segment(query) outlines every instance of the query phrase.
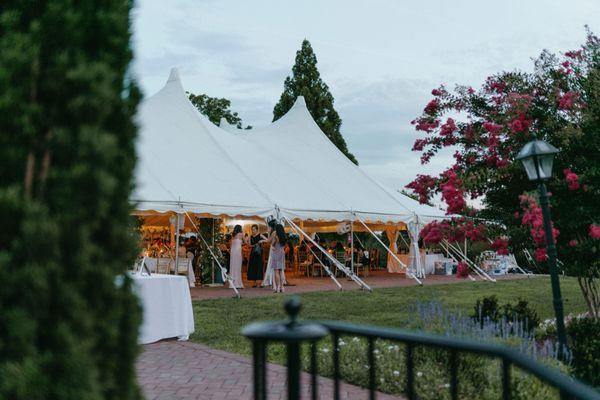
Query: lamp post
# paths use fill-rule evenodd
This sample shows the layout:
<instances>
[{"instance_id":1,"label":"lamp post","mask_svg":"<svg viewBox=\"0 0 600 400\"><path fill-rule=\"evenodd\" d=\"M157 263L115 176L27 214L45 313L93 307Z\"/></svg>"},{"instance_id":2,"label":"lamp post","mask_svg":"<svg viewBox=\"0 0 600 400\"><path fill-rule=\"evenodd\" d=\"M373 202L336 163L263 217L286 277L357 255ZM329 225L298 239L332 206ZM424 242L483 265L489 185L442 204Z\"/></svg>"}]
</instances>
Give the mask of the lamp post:
<instances>
[{"instance_id":1,"label":"lamp post","mask_svg":"<svg viewBox=\"0 0 600 400\"><path fill-rule=\"evenodd\" d=\"M553 303L556 319L556 323L559 346L559 357L563 360L567 346L566 336L564 322L564 313L557 268L557 254L552 229L551 217L547 191L544 182L552 176L552 169L554 156L559 150L543 140L533 140L525 145L518 154L516 158L522 162L527 174L529 180L538 183L546 240L547 254L550 273L553 297Z\"/></svg>"}]
</instances>

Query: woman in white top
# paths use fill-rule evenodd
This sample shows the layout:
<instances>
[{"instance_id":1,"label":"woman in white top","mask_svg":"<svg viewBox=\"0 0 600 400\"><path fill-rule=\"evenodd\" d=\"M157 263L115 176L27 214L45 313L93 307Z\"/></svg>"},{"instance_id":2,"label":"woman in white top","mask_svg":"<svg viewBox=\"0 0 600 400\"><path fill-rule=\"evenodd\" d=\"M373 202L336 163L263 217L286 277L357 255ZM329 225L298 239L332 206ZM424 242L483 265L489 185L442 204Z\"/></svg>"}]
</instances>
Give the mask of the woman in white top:
<instances>
[{"instance_id":1,"label":"woman in white top","mask_svg":"<svg viewBox=\"0 0 600 400\"><path fill-rule=\"evenodd\" d=\"M243 234L241 225L235 225L232 236L230 254L230 267L229 271L232 281L230 283L230 287L243 288L242 271L242 260L243 262L242 252Z\"/></svg>"}]
</instances>

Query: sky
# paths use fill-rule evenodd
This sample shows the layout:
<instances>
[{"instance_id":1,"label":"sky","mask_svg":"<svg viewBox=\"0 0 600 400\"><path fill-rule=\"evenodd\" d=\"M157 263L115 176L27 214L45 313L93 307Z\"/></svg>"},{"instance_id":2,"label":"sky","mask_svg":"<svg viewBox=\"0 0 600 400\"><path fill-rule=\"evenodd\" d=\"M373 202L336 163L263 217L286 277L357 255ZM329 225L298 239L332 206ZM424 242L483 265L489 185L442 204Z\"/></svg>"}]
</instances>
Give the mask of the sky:
<instances>
[{"instance_id":1,"label":"sky","mask_svg":"<svg viewBox=\"0 0 600 400\"><path fill-rule=\"evenodd\" d=\"M517 69L531 72L533 59L544 49L560 53L576 48L585 41L585 25L600 35L600 2L596 0L508 0L498 1L476 0L319 0L235 0L138 0L133 15L134 74L146 95L152 95L165 84L171 67L178 67L185 90L229 99L245 124L259 126L271 123L273 108L281 94L285 77L290 75L296 52L305 38L310 41L316 54L322 79L329 87L335 99L335 107L343 121L341 130L350 150L367 173L391 188L402 188L419 173L436 174L451 165L451 154L442 154L427 165L420 165L419 154L410 150L417 135L410 123L432 97L431 90L442 83L451 88L460 83L477 87L491 74Z\"/></svg>"}]
</instances>

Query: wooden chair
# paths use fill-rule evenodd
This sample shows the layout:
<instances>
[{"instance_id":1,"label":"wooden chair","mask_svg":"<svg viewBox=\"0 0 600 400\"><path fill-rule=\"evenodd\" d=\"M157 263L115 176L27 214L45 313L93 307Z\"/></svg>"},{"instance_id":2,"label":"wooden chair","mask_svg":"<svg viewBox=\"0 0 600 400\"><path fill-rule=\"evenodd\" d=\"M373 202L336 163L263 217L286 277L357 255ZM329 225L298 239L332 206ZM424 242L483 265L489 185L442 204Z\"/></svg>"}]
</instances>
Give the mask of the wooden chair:
<instances>
[{"instance_id":1,"label":"wooden chair","mask_svg":"<svg viewBox=\"0 0 600 400\"><path fill-rule=\"evenodd\" d=\"M306 276L310 276L310 268L309 268L312 262L311 257L310 258L306 250L300 249L299 251L298 249L297 260L297 265L298 273L300 274L302 273L306 275Z\"/></svg>"},{"instance_id":2,"label":"wooden chair","mask_svg":"<svg viewBox=\"0 0 600 400\"><path fill-rule=\"evenodd\" d=\"M375 270L375 271L379 270L379 250L377 249L371 249L369 252L370 270Z\"/></svg>"},{"instance_id":3,"label":"wooden chair","mask_svg":"<svg viewBox=\"0 0 600 400\"><path fill-rule=\"evenodd\" d=\"M334 257L338 262L345 266L346 264L346 255L345 251L341 250L342 251L336 251ZM336 263L335 268L335 275L338 276L342 273L341 272L338 268Z\"/></svg>"},{"instance_id":4,"label":"wooden chair","mask_svg":"<svg viewBox=\"0 0 600 400\"><path fill-rule=\"evenodd\" d=\"M322 255L322 253L316 248L314 248L313 251L317 256L316 258L311 252L311 256L312 262L310 267L311 271L311 274L313 277L317 275L317 272L321 278L324 274L324 270L322 265L321 264L326 256ZM317 257L318 257L321 261L320 263Z\"/></svg>"},{"instance_id":5,"label":"wooden chair","mask_svg":"<svg viewBox=\"0 0 600 400\"><path fill-rule=\"evenodd\" d=\"M175 274L179 275L183 275L187 276L188 274L190 259L188 258L178 258L177 263L177 265L175 269Z\"/></svg>"},{"instance_id":6,"label":"wooden chair","mask_svg":"<svg viewBox=\"0 0 600 400\"><path fill-rule=\"evenodd\" d=\"M164 257L160 257L158 258L157 259L157 263L156 272L159 274L169 274L170 272L170 268L172 260L169 258Z\"/></svg>"}]
</instances>

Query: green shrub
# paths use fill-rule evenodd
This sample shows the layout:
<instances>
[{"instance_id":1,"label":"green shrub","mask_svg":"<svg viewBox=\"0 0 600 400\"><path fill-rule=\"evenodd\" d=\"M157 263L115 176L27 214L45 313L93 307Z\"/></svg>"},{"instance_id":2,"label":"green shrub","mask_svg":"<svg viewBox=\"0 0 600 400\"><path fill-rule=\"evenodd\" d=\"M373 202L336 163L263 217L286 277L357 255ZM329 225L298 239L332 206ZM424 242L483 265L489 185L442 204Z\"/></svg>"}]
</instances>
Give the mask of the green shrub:
<instances>
[{"instance_id":1,"label":"green shrub","mask_svg":"<svg viewBox=\"0 0 600 400\"><path fill-rule=\"evenodd\" d=\"M478 322L483 329L485 322L500 322L503 320L509 323L516 322L520 323L528 332L532 332L540 323L540 319L536 311L531 309L527 301L520 299L516 305L507 303L500 307L496 296L490 296L477 300L474 306L474 314L471 315L471 318Z\"/></svg>"},{"instance_id":2,"label":"green shrub","mask_svg":"<svg viewBox=\"0 0 600 400\"><path fill-rule=\"evenodd\" d=\"M591 318L574 318L567 324L567 330L570 341L570 348L572 355L571 369L573 374L579 379L589 384L597 387L600 386L600 320Z\"/></svg>"},{"instance_id":3,"label":"green shrub","mask_svg":"<svg viewBox=\"0 0 600 400\"><path fill-rule=\"evenodd\" d=\"M530 308L527 301L520 299L514 307L512 304L508 303L503 306L503 316L509 321L518 321L524 323L526 328L529 333L536 328L540 323L540 319L536 311Z\"/></svg>"},{"instance_id":4,"label":"green shrub","mask_svg":"<svg viewBox=\"0 0 600 400\"><path fill-rule=\"evenodd\" d=\"M0 5L0 173L0 312L0 399L23 400L136 400L142 397L135 378L135 359L138 352L137 337L141 314L137 298L132 291L132 281L125 273L139 251L129 199L133 186L136 128L133 120L140 95L130 72L131 50L129 46L132 1L33 1L1 0Z\"/></svg>"},{"instance_id":5,"label":"green shrub","mask_svg":"<svg viewBox=\"0 0 600 400\"><path fill-rule=\"evenodd\" d=\"M472 318L479 322L482 327L485 321L491 321L496 322L499 320L500 316L498 301L496 296L489 296L482 299L478 299L474 307L474 313L472 316Z\"/></svg>"}]
</instances>

